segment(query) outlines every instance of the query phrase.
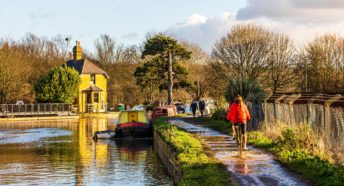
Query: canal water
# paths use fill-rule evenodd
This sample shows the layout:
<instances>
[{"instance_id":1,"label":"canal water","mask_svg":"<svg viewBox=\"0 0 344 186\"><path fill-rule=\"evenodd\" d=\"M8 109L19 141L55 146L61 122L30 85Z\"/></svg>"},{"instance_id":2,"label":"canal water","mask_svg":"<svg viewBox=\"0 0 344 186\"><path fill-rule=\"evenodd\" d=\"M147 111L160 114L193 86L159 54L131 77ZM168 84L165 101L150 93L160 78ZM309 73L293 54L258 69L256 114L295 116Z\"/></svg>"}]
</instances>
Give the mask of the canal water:
<instances>
[{"instance_id":1,"label":"canal water","mask_svg":"<svg viewBox=\"0 0 344 186\"><path fill-rule=\"evenodd\" d=\"M38 121L16 121L0 122L0 185L70 185L173 185L173 181L168 176L153 149L152 140L99 140L95 142L92 138L93 133L95 132L114 128L115 120L106 118L84 118L82 119Z\"/></svg>"}]
</instances>

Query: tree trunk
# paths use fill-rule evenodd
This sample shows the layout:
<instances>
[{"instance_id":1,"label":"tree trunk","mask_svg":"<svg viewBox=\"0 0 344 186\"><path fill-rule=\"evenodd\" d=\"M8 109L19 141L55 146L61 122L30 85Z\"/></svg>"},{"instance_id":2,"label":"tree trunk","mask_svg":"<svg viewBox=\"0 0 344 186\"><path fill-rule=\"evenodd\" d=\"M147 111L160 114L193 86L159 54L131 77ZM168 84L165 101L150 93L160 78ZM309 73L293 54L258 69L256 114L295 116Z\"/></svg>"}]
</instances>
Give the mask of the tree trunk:
<instances>
[{"instance_id":1,"label":"tree trunk","mask_svg":"<svg viewBox=\"0 0 344 186\"><path fill-rule=\"evenodd\" d=\"M173 96L173 68L172 70L173 64L173 60L172 62L173 58L172 53L173 52L169 51L169 55L168 70L168 105L171 105L172 104Z\"/></svg>"}]
</instances>

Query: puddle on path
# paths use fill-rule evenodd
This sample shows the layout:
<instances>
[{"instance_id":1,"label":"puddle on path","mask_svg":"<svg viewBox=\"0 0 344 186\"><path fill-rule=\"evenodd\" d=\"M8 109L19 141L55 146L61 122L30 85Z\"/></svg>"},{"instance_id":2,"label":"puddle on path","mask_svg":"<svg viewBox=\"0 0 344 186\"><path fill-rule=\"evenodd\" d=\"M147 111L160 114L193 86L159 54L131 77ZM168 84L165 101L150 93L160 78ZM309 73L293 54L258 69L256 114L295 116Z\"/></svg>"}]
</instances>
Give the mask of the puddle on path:
<instances>
[{"instance_id":1,"label":"puddle on path","mask_svg":"<svg viewBox=\"0 0 344 186\"><path fill-rule=\"evenodd\" d=\"M291 185L299 186L308 185L296 175L290 172L283 167L270 155L252 147L253 146L248 146L249 150L244 152L244 158L239 158L236 143L231 136L220 133L211 129L198 126L192 124L179 119L174 119L169 121L172 124L184 129L189 132L199 134L205 141L209 147L214 153L215 157L221 161L227 168L238 182L241 185L280 185L292 186Z\"/></svg>"}]
</instances>

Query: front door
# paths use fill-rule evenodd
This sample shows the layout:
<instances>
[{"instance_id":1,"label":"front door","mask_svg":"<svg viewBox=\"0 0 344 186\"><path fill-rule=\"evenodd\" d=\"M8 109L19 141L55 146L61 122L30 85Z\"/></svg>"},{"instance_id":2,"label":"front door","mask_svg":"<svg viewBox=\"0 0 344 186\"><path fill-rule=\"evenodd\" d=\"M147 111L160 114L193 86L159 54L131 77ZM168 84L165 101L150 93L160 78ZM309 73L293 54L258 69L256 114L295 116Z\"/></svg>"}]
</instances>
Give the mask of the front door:
<instances>
[{"instance_id":1,"label":"front door","mask_svg":"<svg viewBox=\"0 0 344 186\"><path fill-rule=\"evenodd\" d=\"M92 97L92 96L91 92L87 92L89 93L86 93L86 98L85 111L88 112L93 112Z\"/></svg>"},{"instance_id":2,"label":"front door","mask_svg":"<svg viewBox=\"0 0 344 186\"><path fill-rule=\"evenodd\" d=\"M92 97L91 93L87 93L86 96L86 102L87 104L91 104L92 102Z\"/></svg>"}]
</instances>

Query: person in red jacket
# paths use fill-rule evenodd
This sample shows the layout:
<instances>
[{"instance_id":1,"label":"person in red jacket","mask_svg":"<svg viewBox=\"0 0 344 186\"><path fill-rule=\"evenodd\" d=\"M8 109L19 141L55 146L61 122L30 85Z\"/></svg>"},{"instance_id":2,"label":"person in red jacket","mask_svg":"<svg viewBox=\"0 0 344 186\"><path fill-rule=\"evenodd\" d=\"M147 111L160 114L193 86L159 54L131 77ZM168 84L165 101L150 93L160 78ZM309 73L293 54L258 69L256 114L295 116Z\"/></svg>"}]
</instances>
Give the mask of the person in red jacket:
<instances>
[{"instance_id":1,"label":"person in red jacket","mask_svg":"<svg viewBox=\"0 0 344 186\"><path fill-rule=\"evenodd\" d=\"M242 127L242 133L244 136L244 150L247 150L247 145L246 147L247 142L246 125L247 121L251 120L250 119L250 114L241 96L237 96L233 103L230 107L229 111L227 115L227 120L230 121L231 121L235 128ZM234 137L235 135L235 129L233 131Z\"/></svg>"}]
</instances>

